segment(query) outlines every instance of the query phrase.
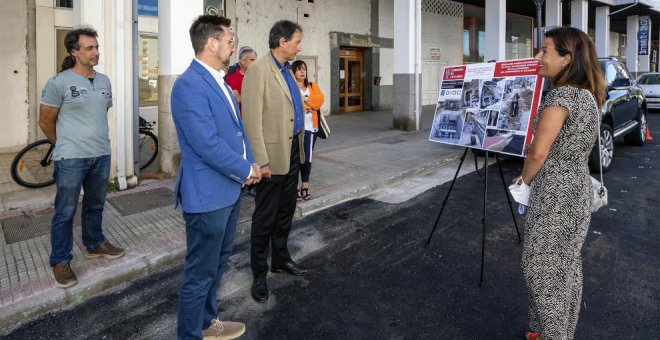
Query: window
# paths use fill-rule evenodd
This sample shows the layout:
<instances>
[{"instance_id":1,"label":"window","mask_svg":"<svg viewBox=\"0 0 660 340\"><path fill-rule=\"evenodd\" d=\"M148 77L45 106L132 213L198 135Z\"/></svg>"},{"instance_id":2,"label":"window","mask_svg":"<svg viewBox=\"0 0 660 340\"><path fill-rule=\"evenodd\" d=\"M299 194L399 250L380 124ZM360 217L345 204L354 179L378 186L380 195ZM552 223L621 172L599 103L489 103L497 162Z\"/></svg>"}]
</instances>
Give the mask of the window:
<instances>
[{"instance_id":1,"label":"window","mask_svg":"<svg viewBox=\"0 0 660 340\"><path fill-rule=\"evenodd\" d=\"M73 8L73 0L56 0L55 3L55 7L72 8Z\"/></svg>"},{"instance_id":2,"label":"window","mask_svg":"<svg viewBox=\"0 0 660 340\"><path fill-rule=\"evenodd\" d=\"M464 5L463 59L464 63L484 62L485 48L485 9L480 7ZM533 56L532 48L533 42L533 19L530 17L507 13L505 27L505 59L514 59L529 58Z\"/></svg>"},{"instance_id":3,"label":"window","mask_svg":"<svg viewBox=\"0 0 660 340\"><path fill-rule=\"evenodd\" d=\"M660 75L656 74L646 74L641 76L638 82L638 84L643 85L656 85L660 84Z\"/></svg>"},{"instance_id":4,"label":"window","mask_svg":"<svg viewBox=\"0 0 660 340\"><path fill-rule=\"evenodd\" d=\"M158 106L158 39L156 36L148 35L141 35L139 39L138 54L138 65L139 69L138 80L138 89L139 105L140 107L149 106Z\"/></svg>"},{"instance_id":5,"label":"window","mask_svg":"<svg viewBox=\"0 0 660 340\"><path fill-rule=\"evenodd\" d=\"M519 59L532 57L532 50L533 40L532 36L533 30L533 25L532 18L524 16L506 13L505 53L506 59Z\"/></svg>"},{"instance_id":6,"label":"window","mask_svg":"<svg viewBox=\"0 0 660 340\"><path fill-rule=\"evenodd\" d=\"M616 78L620 78L631 79L632 77L631 75L625 67L623 67L623 64L618 63L617 62L616 67L618 71L618 77Z\"/></svg>"},{"instance_id":7,"label":"window","mask_svg":"<svg viewBox=\"0 0 660 340\"><path fill-rule=\"evenodd\" d=\"M65 36L72 30L68 29L56 29L56 60L55 62L56 68L53 72L59 72L62 63L64 59L68 54L64 45Z\"/></svg>"},{"instance_id":8,"label":"window","mask_svg":"<svg viewBox=\"0 0 660 340\"><path fill-rule=\"evenodd\" d=\"M214 15L223 16L225 15L225 5L224 0L204 0L204 10L205 14L210 14Z\"/></svg>"},{"instance_id":9,"label":"window","mask_svg":"<svg viewBox=\"0 0 660 340\"><path fill-rule=\"evenodd\" d=\"M614 65L608 63L605 69L605 76L608 86L612 84L613 82L617 77L617 71Z\"/></svg>"},{"instance_id":10,"label":"window","mask_svg":"<svg viewBox=\"0 0 660 340\"><path fill-rule=\"evenodd\" d=\"M484 62L485 46L485 12L483 8L466 5L464 7L464 24L463 47L463 60L465 63L476 62Z\"/></svg>"}]
</instances>

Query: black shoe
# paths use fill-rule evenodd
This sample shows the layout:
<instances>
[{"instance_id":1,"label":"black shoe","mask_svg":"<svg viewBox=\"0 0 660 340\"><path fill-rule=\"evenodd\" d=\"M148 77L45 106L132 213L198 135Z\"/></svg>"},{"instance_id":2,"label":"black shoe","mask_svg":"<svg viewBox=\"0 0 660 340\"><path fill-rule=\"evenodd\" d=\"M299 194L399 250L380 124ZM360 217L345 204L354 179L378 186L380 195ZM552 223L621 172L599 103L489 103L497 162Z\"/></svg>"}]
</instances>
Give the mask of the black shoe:
<instances>
[{"instance_id":1,"label":"black shoe","mask_svg":"<svg viewBox=\"0 0 660 340\"><path fill-rule=\"evenodd\" d=\"M254 277L251 289L251 294L255 301L260 302L266 301L269 297L269 293L268 284L266 278L266 273Z\"/></svg>"},{"instance_id":2,"label":"black shoe","mask_svg":"<svg viewBox=\"0 0 660 340\"><path fill-rule=\"evenodd\" d=\"M272 265L270 271L276 273L287 272L292 275L299 276L307 275L310 271L302 265L297 264L291 260L280 266Z\"/></svg>"}]
</instances>

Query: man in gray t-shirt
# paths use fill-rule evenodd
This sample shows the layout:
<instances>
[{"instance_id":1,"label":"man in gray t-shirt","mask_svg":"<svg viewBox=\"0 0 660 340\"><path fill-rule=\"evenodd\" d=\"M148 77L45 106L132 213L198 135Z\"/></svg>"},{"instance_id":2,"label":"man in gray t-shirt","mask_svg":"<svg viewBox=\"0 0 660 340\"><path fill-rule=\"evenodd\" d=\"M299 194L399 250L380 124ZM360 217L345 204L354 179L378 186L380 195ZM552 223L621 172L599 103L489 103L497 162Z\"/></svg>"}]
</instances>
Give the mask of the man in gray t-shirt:
<instances>
[{"instance_id":1,"label":"man in gray t-shirt","mask_svg":"<svg viewBox=\"0 0 660 340\"><path fill-rule=\"evenodd\" d=\"M111 85L107 76L94 71L93 67L99 63L99 46L96 38L98 34L91 28L84 27L73 30L66 35L64 43L69 55L64 59L61 71L47 82L42 92L39 125L48 139L55 145L53 156L54 164L54 176L57 189L55 201L55 212L51 225L51 252L49 260L58 287L64 288L76 285L77 279L69 264L72 259L73 236L73 223L81 187L84 191L81 214L82 238L85 247L82 251L86 258L102 257L112 259L124 256L124 250L113 245L105 239L102 230L102 216L106 195L110 170L110 146L107 111L112 105Z\"/></svg>"}]
</instances>

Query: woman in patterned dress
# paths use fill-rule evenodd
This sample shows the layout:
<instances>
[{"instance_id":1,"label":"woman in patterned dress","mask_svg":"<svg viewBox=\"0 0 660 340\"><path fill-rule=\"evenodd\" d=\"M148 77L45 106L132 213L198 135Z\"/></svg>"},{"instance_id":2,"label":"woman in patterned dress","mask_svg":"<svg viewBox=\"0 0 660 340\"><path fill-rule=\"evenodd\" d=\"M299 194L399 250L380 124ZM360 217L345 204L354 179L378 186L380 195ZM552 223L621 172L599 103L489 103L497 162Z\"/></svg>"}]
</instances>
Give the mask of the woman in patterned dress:
<instances>
[{"instance_id":1,"label":"woman in patterned dress","mask_svg":"<svg viewBox=\"0 0 660 340\"><path fill-rule=\"evenodd\" d=\"M522 266L529 297L529 325L532 331L526 333L527 339L573 339L579 315L582 290L582 266L581 251L590 223L591 187L588 166L588 157L594 145L600 125L600 107L605 99L605 82L597 58L594 44L584 32L571 27L560 27L547 32L541 52L535 57L539 63L539 74L551 80L554 88L545 96L533 123L534 137L526 158L521 176L517 178L531 186L530 203L526 222Z\"/></svg>"}]
</instances>

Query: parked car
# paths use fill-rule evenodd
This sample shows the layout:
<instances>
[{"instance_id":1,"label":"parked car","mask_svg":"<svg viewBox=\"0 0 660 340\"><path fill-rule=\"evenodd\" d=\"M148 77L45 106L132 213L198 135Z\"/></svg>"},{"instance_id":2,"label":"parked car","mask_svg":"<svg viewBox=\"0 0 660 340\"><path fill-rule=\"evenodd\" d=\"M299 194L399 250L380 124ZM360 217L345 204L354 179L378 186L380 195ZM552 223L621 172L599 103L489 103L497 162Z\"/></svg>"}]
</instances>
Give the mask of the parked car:
<instances>
[{"instance_id":1,"label":"parked car","mask_svg":"<svg viewBox=\"0 0 660 340\"><path fill-rule=\"evenodd\" d=\"M606 80L607 99L601 108L602 118L600 129L601 139L601 147L600 154L597 143L594 147L589 159L589 167L591 171L599 172L599 160L602 161L602 168L604 173L610 169L614 154L614 142L615 138L623 136L625 142L632 145L644 146L647 126L646 120L647 104L642 89L634 83L625 65L614 58L599 58L600 64ZM543 93L547 93L551 87L550 82L546 81Z\"/></svg>"},{"instance_id":2,"label":"parked car","mask_svg":"<svg viewBox=\"0 0 660 340\"><path fill-rule=\"evenodd\" d=\"M622 135L626 143L639 146L644 145L645 141L647 125L646 117L647 111L647 102L641 88L634 83L626 66L615 58L598 58L605 76L607 87L607 98L602 108L603 117L600 128L601 142L601 151L599 155L598 145L595 146L590 158L589 164L591 171L599 171L599 159L602 163L603 172L609 171L614 155L614 139Z\"/></svg>"},{"instance_id":3,"label":"parked car","mask_svg":"<svg viewBox=\"0 0 660 340\"><path fill-rule=\"evenodd\" d=\"M652 72L643 74L637 78L635 82L643 91L644 95L646 99L648 109L660 109L660 72Z\"/></svg>"}]
</instances>

